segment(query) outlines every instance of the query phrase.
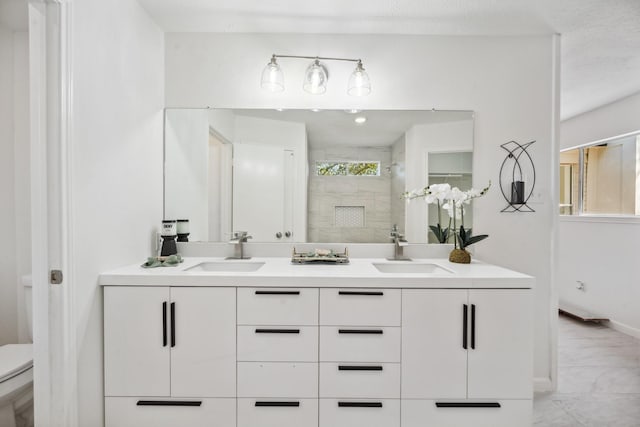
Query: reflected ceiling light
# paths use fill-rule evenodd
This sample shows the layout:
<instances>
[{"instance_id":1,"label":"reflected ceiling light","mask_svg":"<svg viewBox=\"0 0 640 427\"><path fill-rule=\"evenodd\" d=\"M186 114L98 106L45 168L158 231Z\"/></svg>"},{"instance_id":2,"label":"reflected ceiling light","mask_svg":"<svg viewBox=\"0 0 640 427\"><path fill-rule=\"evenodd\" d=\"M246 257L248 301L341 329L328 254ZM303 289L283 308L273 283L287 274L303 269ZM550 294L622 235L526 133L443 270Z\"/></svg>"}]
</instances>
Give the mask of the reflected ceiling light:
<instances>
[{"instance_id":1,"label":"reflected ceiling light","mask_svg":"<svg viewBox=\"0 0 640 427\"><path fill-rule=\"evenodd\" d=\"M347 94L354 96L367 96L371 91L371 85L369 77L364 68L360 59L321 57L302 56L292 55L281 55L273 54L270 61L266 66L262 73L261 84L261 88L274 92L280 92L284 90L284 80L282 71L277 61L278 58L287 58L308 59L312 60L311 64L306 69L303 81L303 89L307 92L313 94L322 94L326 92L329 75L327 67L321 61L339 61L356 62L356 67L349 79L347 87ZM349 110L354 114L361 111L357 110Z\"/></svg>"},{"instance_id":2,"label":"reflected ceiling light","mask_svg":"<svg viewBox=\"0 0 640 427\"><path fill-rule=\"evenodd\" d=\"M314 108L310 110L313 112L320 112L321 110L317 108Z\"/></svg>"},{"instance_id":3,"label":"reflected ceiling light","mask_svg":"<svg viewBox=\"0 0 640 427\"><path fill-rule=\"evenodd\" d=\"M266 90L273 92L280 92L284 91L284 79L282 71L279 65L277 64L275 55L273 55L269 63L265 67L262 73L261 82L261 87Z\"/></svg>"},{"instance_id":4,"label":"reflected ceiling light","mask_svg":"<svg viewBox=\"0 0 640 427\"><path fill-rule=\"evenodd\" d=\"M343 111L347 112L345 113L352 114L357 114L361 112L362 112L362 110L356 109L348 109Z\"/></svg>"},{"instance_id":5,"label":"reflected ceiling light","mask_svg":"<svg viewBox=\"0 0 640 427\"><path fill-rule=\"evenodd\" d=\"M364 116L359 116L354 119L354 120L356 124L364 124L367 120L368 119Z\"/></svg>"}]
</instances>

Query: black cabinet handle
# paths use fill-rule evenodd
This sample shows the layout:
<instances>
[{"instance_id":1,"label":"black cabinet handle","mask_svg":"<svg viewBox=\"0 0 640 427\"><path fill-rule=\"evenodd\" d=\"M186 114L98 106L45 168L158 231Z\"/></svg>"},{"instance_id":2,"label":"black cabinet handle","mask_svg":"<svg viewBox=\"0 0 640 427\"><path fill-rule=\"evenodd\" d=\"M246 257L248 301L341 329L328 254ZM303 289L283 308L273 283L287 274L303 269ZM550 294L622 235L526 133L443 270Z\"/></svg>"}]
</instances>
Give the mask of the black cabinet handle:
<instances>
[{"instance_id":1,"label":"black cabinet handle","mask_svg":"<svg viewBox=\"0 0 640 427\"><path fill-rule=\"evenodd\" d=\"M471 349L475 349L476 333L476 308L475 304L472 304L471 307Z\"/></svg>"},{"instance_id":2,"label":"black cabinet handle","mask_svg":"<svg viewBox=\"0 0 640 427\"><path fill-rule=\"evenodd\" d=\"M338 403L338 407L351 407L372 408L379 408L383 407L382 402L347 402L339 401Z\"/></svg>"},{"instance_id":3,"label":"black cabinet handle","mask_svg":"<svg viewBox=\"0 0 640 427\"><path fill-rule=\"evenodd\" d=\"M298 401L256 401L255 404L256 407L298 407L300 406L300 402Z\"/></svg>"},{"instance_id":4,"label":"black cabinet handle","mask_svg":"<svg viewBox=\"0 0 640 427\"><path fill-rule=\"evenodd\" d=\"M283 334L298 334L300 333L300 329L255 329L255 333L264 333Z\"/></svg>"},{"instance_id":5,"label":"black cabinet handle","mask_svg":"<svg viewBox=\"0 0 640 427\"><path fill-rule=\"evenodd\" d=\"M148 400L139 400L136 405L139 406L183 406L198 407L202 405L202 401L170 401Z\"/></svg>"},{"instance_id":6,"label":"black cabinet handle","mask_svg":"<svg viewBox=\"0 0 640 427\"><path fill-rule=\"evenodd\" d=\"M163 325L163 347L166 347L168 342L167 331L167 303L165 300L162 305L162 315L163 321L162 319Z\"/></svg>"},{"instance_id":7,"label":"black cabinet handle","mask_svg":"<svg viewBox=\"0 0 640 427\"><path fill-rule=\"evenodd\" d=\"M383 330L379 329L339 329L338 332L340 334L383 334Z\"/></svg>"},{"instance_id":8,"label":"black cabinet handle","mask_svg":"<svg viewBox=\"0 0 640 427\"><path fill-rule=\"evenodd\" d=\"M176 338L175 317L175 302L172 302L170 306L171 316L171 347L175 347L176 343Z\"/></svg>"},{"instance_id":9,"label":"black cabinet handle","mask_svg":"<svg viewBox=\"0 0 640 427\"><path fill-rule=\"evenodd\" d=\"M468 308L467 304L463 304L463 340L462 345L463 349L467 349L467 339L468 331L467 333L468 315Z\"/></svg>"},{"instance_id":10,"label":"black cabinet handle","mask_svg":"<svg viewBox=\"0 0 640 427\"><path fill-rule=\"evenodd\" d=\"M339 291L339 295L366 296L382 296L385 294L381 291Z\"/></svg>"},{"instance_id":11,"label":"black cabinet handle","mask_svg":"<svg viewBox=\"0 0 640 427\"><path fill-rule=\"evenodd\" d=\"M255 293L257 295L300 295L300 291L276 291L260 290L256 290Z\"/></svg>"},{"instance_id":12,"label":"black cabinet handle","mask_svg":"<svg viewBox=\"0 0 640 427\"><path fill-rule=\"evenodd\" d=\"M356 365L339 365L338 368L339 371L381 371L383 370L383 366L378 366Z\"/></svg>"},{"instance_id":13,"label":"black cabinet handle","mask_svg":"<svg viewBox=\"0 0 640 427\"><path fill-rule=\"evenodd\" d=\"M501 407L500 403L496 402L436 402L436 407L441 408L499 408Z\"/></svg>"}]
</instances>

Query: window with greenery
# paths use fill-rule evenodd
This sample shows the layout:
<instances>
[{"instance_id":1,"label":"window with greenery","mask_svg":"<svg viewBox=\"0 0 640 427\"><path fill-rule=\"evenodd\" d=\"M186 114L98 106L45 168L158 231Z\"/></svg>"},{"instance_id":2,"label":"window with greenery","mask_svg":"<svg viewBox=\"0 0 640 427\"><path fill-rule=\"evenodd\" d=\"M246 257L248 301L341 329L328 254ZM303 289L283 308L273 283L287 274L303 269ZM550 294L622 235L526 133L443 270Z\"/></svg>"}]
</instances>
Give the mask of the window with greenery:
<instances>
[{"instance_id":1,"label":"window with greenery","mask_svg":"<svg viewBox=\"0 0 640 427\"><path fill-rule=\"evenodd\" d=\"M316 164L317 175L322 176L380 176L380 162L345 161L341 162L336 162L318 161Z\"/></svg>"},{"instance_id":2,"label":"window with greenery","mask_svg":"<svg viewBox=\"0 0 640 427\"><path fill-rule=\"evenodd\" d=\"M640 132L628 135L609 139L586 146L561 152L560 157L560 215L640 215Z\"/></svg>"}]
</instances>

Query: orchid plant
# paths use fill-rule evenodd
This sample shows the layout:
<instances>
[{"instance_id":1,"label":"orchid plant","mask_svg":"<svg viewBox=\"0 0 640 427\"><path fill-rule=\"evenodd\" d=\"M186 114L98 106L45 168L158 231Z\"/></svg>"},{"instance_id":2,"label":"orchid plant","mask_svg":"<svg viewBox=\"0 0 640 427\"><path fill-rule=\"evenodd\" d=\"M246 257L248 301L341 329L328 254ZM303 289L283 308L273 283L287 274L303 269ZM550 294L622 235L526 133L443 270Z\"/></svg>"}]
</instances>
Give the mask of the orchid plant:
<instances>
[{"instance_id":1,"label":"orchid plant","mask_svg":"<svg viewBox=\"0 0 640 427\"><path fill-rule=\"evenodd\" d=\"M462 191L456 187L452 187L447 183L441 184L433 184L422 189L406 192L401 196L408 201L418 198L423 198L427 204L437 204L438 224L428 226L436 237L439 243L447 243L453 235L455 248L465 249L469 245L476 243L488 237L488 235L473 236L471 229L464 229L464 219L465 205L469 205L473 199L480 197L486 194L490 187L491 183L485 188L481 190L471 189L467 191ZM445 229L442 225L442 209L447 211L449 218L449 223ZM460 220L460 230L457 232L457 220Z\"/></svg>"}]
</instances>

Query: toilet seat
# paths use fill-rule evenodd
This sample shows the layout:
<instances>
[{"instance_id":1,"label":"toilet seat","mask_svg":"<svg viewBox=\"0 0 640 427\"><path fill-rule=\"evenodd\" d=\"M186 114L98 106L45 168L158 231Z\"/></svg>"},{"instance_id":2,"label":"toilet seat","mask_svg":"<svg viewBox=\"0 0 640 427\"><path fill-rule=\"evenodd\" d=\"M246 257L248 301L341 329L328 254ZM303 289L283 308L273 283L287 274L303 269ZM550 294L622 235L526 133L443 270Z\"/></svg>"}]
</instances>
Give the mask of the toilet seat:
<instances>
[{"instance_id":1,"label":"toilet seat","mask_svg":"<svg viewBox=\"0 0 640 427\"><path fill-rule=\"evenodd\" d=\"M9 344L0 347L0 384L1 384L25 372L33 367L33 344Z\"/></svg>"}]
</instances>

